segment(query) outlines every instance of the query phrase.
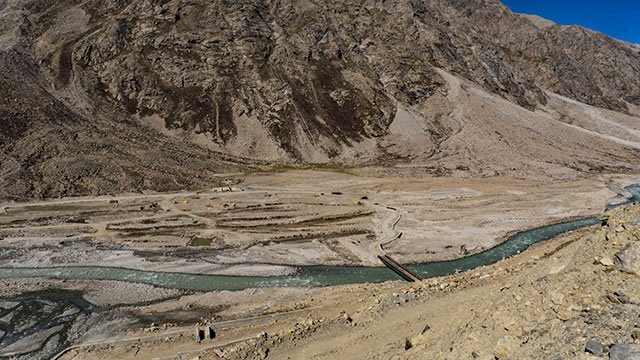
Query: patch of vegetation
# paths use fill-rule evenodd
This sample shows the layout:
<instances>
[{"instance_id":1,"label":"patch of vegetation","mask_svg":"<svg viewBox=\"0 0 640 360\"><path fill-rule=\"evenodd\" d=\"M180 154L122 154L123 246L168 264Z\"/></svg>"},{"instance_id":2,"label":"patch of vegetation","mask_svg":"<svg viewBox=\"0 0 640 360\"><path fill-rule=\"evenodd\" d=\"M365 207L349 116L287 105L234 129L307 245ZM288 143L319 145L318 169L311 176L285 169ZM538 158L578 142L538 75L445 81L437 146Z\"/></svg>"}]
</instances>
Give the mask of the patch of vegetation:
<instances>
[{"instance_id":1,"label":"patch of vegetation","mask_svg":"<svg viewBox=\"0 0 640 360\"><path fill-rule=\"evenodd\" d=\"M30 212L44 212L67 211L78 212L81 210L86 210L88 206L69 204L49 204L45 205L29 205L17 207L9 208L5 211L10 214Z\"/></svg>"},{"instance_id":2,"label":"patch of vegetation","mask_svg":"<svg viewBox=\"0 0 640 360\"><path fill-rule=\"evenodd\" d=\"M262 166L261 165L260 170L252 171L253 172L270 172L277 173L289 171L294 170L313 170L335 172L349 174L353 175L352 168L345 165L338 164L324 163L317 163L295 164L291 164L282 163L278 164L273 164Z\"/></svg>"},{"instance_id":3,"label":"patch of vegetation","mask_svg":"<svg viewBox=\"0 0 640 360\"><path fill-rule=\"evenodd\" d=\"M375 213L373 211L361 211L343 214L326 215L313 218L296 220L289 222L282 223L278 222L273 222L249 225L238 224L233 222L239 221L239 219L226 219L217 223L218 228L252 229L257 229L277 227L282 228L296 228L302 226L324 226L337 223L369 216ZM288 219L292 217L270 217L264 220L273 220L279 218Z\"/></svg>"},{"instance_id":4,"label":"patch of vegetation","mask_svg":"<svg viewBox=\"0 0 640 360\"><path fill-rule=\"evenodd\" d=\"M215 241L219 239L218 237L193 237L189 243L189 246L209 246Z\"/></svg>"}]
</instances>

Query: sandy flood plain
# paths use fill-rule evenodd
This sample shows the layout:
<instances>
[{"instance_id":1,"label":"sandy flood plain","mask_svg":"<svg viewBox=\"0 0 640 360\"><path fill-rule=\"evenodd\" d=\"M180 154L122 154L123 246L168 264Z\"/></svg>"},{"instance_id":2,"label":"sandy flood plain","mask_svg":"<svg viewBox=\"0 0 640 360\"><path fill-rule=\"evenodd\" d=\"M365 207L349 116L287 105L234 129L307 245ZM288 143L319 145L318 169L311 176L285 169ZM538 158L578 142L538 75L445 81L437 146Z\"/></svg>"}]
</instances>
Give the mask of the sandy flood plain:
<instances>
[{"instance_id":1,"label":"sandy flood plain","mask_svg":"<svg viewBox=\"0 0 640 360\"><path fill-rule=\"evenodd\" d=\"M383 251L404 263L451 259L478 252L496 245L515 232L556 222L602 213L606 202L622 192L624 186L639 180L630 176L601 175L596 178L549 182L498 177L481 179L435 178L377 178L354 175L348 172L299 170L292 171L227 175L215 182L226 181L231 185L201 191L155 194L124 194L91 198L74 198L28 203L7 203L0 205L0 267L111 266L145 270L234 275L274 275L291 273L295 266L316 264L382 266L376 256Z\"/></svg>"}]
</instances>

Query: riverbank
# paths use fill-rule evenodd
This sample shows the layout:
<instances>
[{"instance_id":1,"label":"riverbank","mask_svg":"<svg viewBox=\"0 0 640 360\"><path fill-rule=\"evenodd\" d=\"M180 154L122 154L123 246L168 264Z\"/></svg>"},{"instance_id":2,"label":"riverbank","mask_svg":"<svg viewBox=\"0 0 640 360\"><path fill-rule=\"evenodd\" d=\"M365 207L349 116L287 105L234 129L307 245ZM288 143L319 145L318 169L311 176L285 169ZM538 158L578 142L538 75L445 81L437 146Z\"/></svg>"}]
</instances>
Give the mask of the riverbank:
<instances>
[{"instance_id":1,"label":"riverbank","mask_svg":"<svg viewBox=\"0 0 640 360\"><path fill-rule=\"evenodd\" d=\"M43 278L96 281L108 280L150 285L166 288L202 291L240 290L267 287L312 287L364 283L377 283L397 279L389 269L368 267L312 266L298 268L295 273L282 276L237 276L201 275L173 272L153 272L114 267L80 267L66 266L50 268L43 267L27 268L0 268L0 279ZM422 279L448 275L459 272L471 270L481 266L491 265L503 259L511 257L527 249L532 245L568 232L601 223L601 219L590 217L518 232L499 245L485 251L454 260L407 265L408 269Z\"/></svg>"},{"instance_id":2,"label":"riverbank","mask_svg":"<svg viewBox=\"0 0 640 360\"><path fill-rule=\"evenodd\" d=\"M95 280L70 280L39 277L40 278L20 278L0 280L0 298L14 298L26 293L53 291L59 290L80 293L84 299L98 307L103 307L107 308L115 306L144 304L177 297L192 293L184 290L164 288L144 284L121 281Z\"/></svg>"}]
</instances>

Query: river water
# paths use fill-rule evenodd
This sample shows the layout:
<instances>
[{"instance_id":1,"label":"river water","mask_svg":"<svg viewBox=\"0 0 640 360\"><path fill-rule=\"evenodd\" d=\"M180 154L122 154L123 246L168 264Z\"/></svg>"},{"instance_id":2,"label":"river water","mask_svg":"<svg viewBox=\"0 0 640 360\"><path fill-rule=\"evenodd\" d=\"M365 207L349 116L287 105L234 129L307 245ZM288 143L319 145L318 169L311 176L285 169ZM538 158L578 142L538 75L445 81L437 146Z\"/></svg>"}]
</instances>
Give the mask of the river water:
<instances>
[{"instance_id":1,"label":"river water","mask_svg":"<svg viewBox=\"0 0 640 360\"><path fill-rule=\"evenodd\" d=\"M66 267L44 268L0 268L0 278L5 279L37 277L49 277L63 279L109 280L115 280L146 284L164 287L203 291L230 290L240 290L249 288L272 287L282 287L325 286L364 283L375 283L398 279L397 275L389 269L382 267L337 266L305 266L299 268L297 272L291 275L262 277L253 276L198 275L183 273L159 272L107 267ZM533 244L556 236L563 233L599 223L598 218L593 217L584 219L546 226L517 233L499 245L480 253L450 261L430 262L405 266L419 277L424 278L446 275L475 268L479 266L488 265L523 251Z\"/></svg>"}]
</instances>

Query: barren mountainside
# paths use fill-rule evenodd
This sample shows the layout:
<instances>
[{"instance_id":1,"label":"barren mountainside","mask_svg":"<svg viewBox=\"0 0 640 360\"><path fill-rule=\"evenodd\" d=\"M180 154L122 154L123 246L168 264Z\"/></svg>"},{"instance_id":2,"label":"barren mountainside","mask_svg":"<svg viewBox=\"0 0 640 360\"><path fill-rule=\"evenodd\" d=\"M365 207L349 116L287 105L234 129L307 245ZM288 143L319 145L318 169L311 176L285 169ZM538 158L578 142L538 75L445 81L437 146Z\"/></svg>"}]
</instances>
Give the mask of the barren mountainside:
<instances>
[{"instance_id":1,"label":"barren mountainside","mask_svg":"<svg viewBox=\"0 0 640 360\"><path fill-rule=\"evenodd\" d=\"M208 183L215 174L251 168L268 163L325 163L373 167L398 166L398 171L410 171L415 175L497 175L571 177L590 172L624 172L637 170L640 159L640 52L637 47L580 27L559 25L511 12L497 0L282 1L126 0L0 0L0 198L15 199L150 189L163 190L196 187Z\"/></svg>"}]
</instances>

